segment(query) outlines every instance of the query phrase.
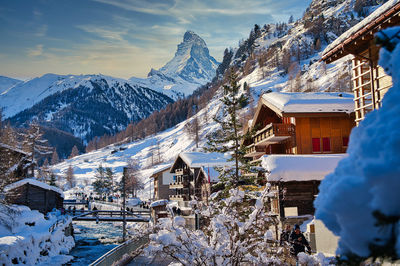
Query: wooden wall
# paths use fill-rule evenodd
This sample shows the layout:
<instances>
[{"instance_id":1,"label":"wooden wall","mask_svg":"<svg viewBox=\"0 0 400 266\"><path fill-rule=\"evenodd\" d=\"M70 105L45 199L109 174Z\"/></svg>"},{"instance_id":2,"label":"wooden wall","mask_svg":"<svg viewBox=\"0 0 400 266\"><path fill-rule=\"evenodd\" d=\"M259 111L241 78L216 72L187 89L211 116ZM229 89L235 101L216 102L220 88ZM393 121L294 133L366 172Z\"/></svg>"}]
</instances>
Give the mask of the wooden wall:
<instances>
[{"instance_id":1,"label":"wooden wall","mask_svg":"<svg viewBox=\"0 0 400 266\"><path fill-rule=\"evenodd\" d=\"M347 147L343 146L343 137L349 137L351 130L355 125L354 118L353 116L345 116L341 117L296 117L296 154L313 154L312 145L312 138L330 138L330 143L331 151L326 153L342 153L346 152Z\"/></svg>"},{"instance_id":2,"label":"wooden wall","mask_svg":"<svg viewBox=\"0 0 400 266\"><path fill-rule=\"evenodd\" d=\"M23 186L21 186L7 192L6 197L6 202L12 204L23 205L27 206L32 210L37 210L44 214L51 211L53 208L60 209L63 207L63 198L57 193L51 190L47 190L30 184L26 184Z\"/></svg>"},{"instance_id":3,"label":"wooden wall","mask_svg":"<svg viewBox=\"0 0 400 266\"><path fill-rule=\"evenodd\" d=\"M309 214L313 215L315 210L313 204L315 197L319 193L318 187L321 181L294 181L290 182L283 182L278 184L280 193L279 194L279 203L281 218L285 217L284 212L284 207L297 207L299 216Z\"/></svg>"}]
</instances>

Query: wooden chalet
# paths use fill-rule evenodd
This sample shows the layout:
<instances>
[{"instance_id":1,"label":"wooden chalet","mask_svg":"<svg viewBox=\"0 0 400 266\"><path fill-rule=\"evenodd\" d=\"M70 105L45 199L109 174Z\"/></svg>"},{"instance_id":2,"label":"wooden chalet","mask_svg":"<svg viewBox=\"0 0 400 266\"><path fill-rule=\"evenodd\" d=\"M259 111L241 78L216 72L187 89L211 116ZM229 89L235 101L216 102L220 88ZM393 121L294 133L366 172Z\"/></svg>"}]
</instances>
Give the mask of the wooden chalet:
<instances>
[{"instance_id":1,"label":"wooden chalet","mask_svg":"<svg viewBox=\"0 0 400 266\"><path fill-rule=\"evenodd\" d=\"M170 196L170 200L181 201L189 201L196 198L201 200L202 196L202 186L204 179L200 173L202 167L208 168L209 167L222 167L231 166L233 162L228 162L224 155L219 153L186 152L184 152L179 154L172 166L169 172L174 174L174 180L169 187L173 190L173 194Z\"/></svg>"},{"instance_id":2,"label":"wooden chalet","mask_svg":"<svg viewBox=\"0 0 400 266\"><path fill-rule=\"evenodd\" d=\"M173 182L173 174L170 173L170 169L171 165L169 164L167 165L161 166L161 167L154 171L150 177L151 178L153 178L154 182L154 200L160 200L164 199L168 200L170 195L172 194L172 189L171 191L169 187L171 182Z\"/></svg>"},{"instance_id":3,"label":"wooden chalet","mask_svg":"<svg viewBox=\"0 0 400 266\"><path fill-rule=\"evenodd\" d=\"M248 130L252 130L256 132L251 139L244 140L242 144L245 145L246 151L245 156L252 160L258 160L262 155L269 154L313 154L342 153L346 152L349 139L350 132L354 125L354 111L353 98L351 94L343 93L288 93L270 92L262 95L259 101L254 117Z\"/></svg>"},{"instance_id":4,"label":"wooden chalet","mask_svg":"<svg viewBox=\"0 0 400 266\"><path fill-rule=\"evenodd\" d=\"M51 211L55 208L60 210L63 206L63 202L64 196L62 190L56 187L48 185L45 183L38 181L34 179L27 178L11 184L4 188L5 194L5 201L10 204L24 205L29 207L32 210L37 210L44 214Z\"/></svg>"},{"instance_id":5,"label":"wooden chalet","mask_svg":"<svg viewBox=\"0 0 400 266\"><path fill-rule=\"evenodd\" d=\"M261 158L261 165L267 172L266 177L268 182L272 185L272 189L275 193L275 197L271 203L271 211L276 214L282 219L290 217L295 218L299 216L314 215L314 209L313 202L319 191L318 188L321 181L325 176L334 170L338 162L346 156L346 154L333 154L315 155L311 154L309 155L266 155Z\"/></svg>"},{"instance_id":6,"label":"wooden chalet","mask_svg":"<svg viewBox=\"0 0 400 266\"><path fill-rule=\"evenodd\" d=\"M355 120L357 124L363 119L367 113L381 106L383 96L392 85L392 80L378 64L379 54L380 47L375 44L374 39L374 34L383 29L394 26L400 25L400 1L388 1L370 15L343 34L325 49L323 53L322 60L327 63L331 63L348 55L352 55L352 82L354 95L355 111Z\"/></svg>"}]
</instances>

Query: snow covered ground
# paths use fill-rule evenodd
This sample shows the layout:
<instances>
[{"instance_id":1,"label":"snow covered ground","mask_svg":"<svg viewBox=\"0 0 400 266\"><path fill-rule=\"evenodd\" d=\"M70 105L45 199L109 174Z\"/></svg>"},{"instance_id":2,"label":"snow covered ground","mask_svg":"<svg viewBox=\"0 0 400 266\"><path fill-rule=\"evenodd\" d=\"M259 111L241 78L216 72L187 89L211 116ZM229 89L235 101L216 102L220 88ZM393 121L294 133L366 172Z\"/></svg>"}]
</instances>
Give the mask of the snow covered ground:
<instances>
[{"instance_id":1,"label":"snow covered ground","mask_svg":"<svg viewBox=\"0 0 400 266\"><path fill-rule=\"evenodd\" d=\"M29 265L39 264L42 265L60 265L66 263L73 258L67 254L75 244L73 236L65 236L64 231L71 222L71 218L61 215L58 211L49 213L46 217L42 214L35 210L31 210L27 207L14 205L8 206L0 204L0 265L24 264Z\"/></svg>"}]
</instances>

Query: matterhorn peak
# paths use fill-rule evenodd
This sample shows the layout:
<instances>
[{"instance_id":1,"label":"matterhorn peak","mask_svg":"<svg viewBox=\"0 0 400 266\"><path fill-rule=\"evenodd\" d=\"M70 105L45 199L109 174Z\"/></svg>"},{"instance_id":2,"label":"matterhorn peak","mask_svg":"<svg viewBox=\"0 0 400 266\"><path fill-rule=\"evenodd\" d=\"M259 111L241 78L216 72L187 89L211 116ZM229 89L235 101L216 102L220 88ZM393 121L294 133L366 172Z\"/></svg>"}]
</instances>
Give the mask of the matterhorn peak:
<instances>
[{"instance_id":1,"label":"matterhorn peak","mask_svg":"<svg viewBox=\"0 0 400 266\"><path fill-rule=\"evenodd\" d=\"M184 33L183 40L178 46L174 58L159 70L163 74L172 78L180 77L183 80L201 85L211 80L215 75L216 69L219 63L209 54L209 51L205 42L201 37L192 31L189 30ZM150 76L155 75L154 70L153 73L149 73Z\"/></svg>"}]
</instances>

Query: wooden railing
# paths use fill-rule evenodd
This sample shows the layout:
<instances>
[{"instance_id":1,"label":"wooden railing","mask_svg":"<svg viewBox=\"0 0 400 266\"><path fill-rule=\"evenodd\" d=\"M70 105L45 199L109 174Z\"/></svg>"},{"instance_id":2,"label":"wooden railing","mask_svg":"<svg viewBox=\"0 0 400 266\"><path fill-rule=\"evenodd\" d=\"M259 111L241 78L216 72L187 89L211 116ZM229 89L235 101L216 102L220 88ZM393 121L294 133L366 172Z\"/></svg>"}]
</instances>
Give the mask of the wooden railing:
<instances>
[{"instance_id":1,"label":"wooden railing","mask_svg":"<svg viewBox=\"0 0 400 266\"><path fill-rule=\"evenodd\" d=\"M180 194L176 195L169 195L170 200L187 200L188 196L184 194Z\"/></svg>"},{"instance_id":2,"label":"wooden railing","mask_svg":"<svg viewBox=\"0 0 400 266\"><path fill-rule=\"evenodd\" d=\"M269 138L276 136L287 136L289 137L295 134L295 126L292 124L282 124L270 123L262 129L256 132L256 134L253 138L253 140L255 144L259 142L261 142Z\"/></svg>"}]
</instances>

